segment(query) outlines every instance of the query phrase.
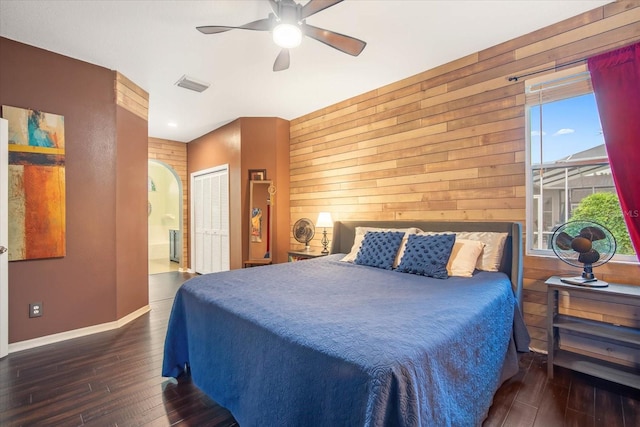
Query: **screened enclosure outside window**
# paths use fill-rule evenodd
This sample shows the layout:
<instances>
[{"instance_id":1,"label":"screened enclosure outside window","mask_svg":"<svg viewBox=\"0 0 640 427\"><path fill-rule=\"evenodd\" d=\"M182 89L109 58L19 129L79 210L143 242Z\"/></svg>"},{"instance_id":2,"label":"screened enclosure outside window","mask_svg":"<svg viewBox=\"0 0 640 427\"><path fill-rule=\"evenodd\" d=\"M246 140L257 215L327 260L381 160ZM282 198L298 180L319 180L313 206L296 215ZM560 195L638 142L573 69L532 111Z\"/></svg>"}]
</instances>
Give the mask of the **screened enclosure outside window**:
<instances>
[{"instance_id":1,"label":"screened enclosure outside window","mask_svg":"<svg viewBox=\"0 0 640 427\"><path fill-rule=\"evenodd\" d=\"M527 162L529 173L527 179L528 208L527 227L527 246L529 251L543 253L551 250L550 242L555 229L563 223L577 219L594 221L607 227L614 235L618 244L617 258L621 260L635 260L634 253L619 205L607 154L595 98L591 86L589 73L584 66L577 70L556 73L556 78L526 82L526 99L528 118Z\"/></svg>"}]
</instances>

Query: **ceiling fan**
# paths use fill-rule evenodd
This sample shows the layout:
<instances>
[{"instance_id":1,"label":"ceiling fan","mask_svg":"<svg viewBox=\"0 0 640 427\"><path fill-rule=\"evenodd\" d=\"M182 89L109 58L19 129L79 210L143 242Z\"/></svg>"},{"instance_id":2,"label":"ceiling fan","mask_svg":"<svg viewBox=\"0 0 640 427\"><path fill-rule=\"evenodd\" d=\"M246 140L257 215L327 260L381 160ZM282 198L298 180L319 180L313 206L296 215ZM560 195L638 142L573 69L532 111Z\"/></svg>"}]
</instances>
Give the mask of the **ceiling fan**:
<instances>
[{"instance_id":1,"label":"ceiling fan","mask_svg":"<svg viewBox=\"0 0 640 427\"><path fill-rule=\"evenodd\" d=\"M366 46L366 42L355 38L306 24L305 19L344 0L311 0L303 6L293 0L267 0L273 11L267 18L254 21L238 27L228 26L200 26L196 29L205 34L215 34L224 32L234 29L240 29L258 31L272 31L274 42L282 48L273 65L273 71L281 71L289 68L290 62L290 54L289 49L299 45L303 35L310 37L336 49L353 56L358 56Z\"/></svg>"}]
</instances>

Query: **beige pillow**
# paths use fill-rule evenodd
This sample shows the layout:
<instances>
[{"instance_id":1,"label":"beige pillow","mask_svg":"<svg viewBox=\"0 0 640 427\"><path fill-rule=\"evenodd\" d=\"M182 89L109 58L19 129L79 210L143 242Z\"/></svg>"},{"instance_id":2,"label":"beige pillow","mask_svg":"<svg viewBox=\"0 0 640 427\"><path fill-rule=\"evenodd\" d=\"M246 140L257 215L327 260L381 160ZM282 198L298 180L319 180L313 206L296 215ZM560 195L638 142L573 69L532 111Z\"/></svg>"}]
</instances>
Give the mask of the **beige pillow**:
<instances>
[{"instance_id":1,"label":"beige pillow","mask_svg":"<svg viewBox=\"0 0 640 427\"><path fill-rule=\"evenodd\" d=\"M356 227L355 232L355 236L353 245L350 251L346 256L341 259L341 261L348 262L354 262L364 239L364 235L369 231L379 232L386 231L405 232L405 238L407 230L419 230L415 228L403 229L390 229L371 227ZM403 249L406 242L404 237L400 248ZM397 265L394 261L394 269ZM397 262L397 256L396 259Z\"/></svg>"},{"instance_id":2,"label":"beige pillow","mask_svg":"<svg viewBox=\"0 0 640 427\"><path fill-rule=\"evenodd\" d=\"M499 271L501 261L507 234L502 232L455 232L451 231L443 232L434 232L426 231L418 234L430 235L428 234L456 234L456 239L480 241L485 244L481 256L477 258L476 269L486 271Z\"/></svg>"},{"instance_id":3,"label":"beige pillow","mask_svg":"<svg viewBox=\"0 0 640 427\"><path fill-rule=\"evenodd\" d=\"M485 244L482 254L478 259L476 266L477 269L487 271L498 271L499 269L507 236L507 233L493 232L456 232L457 238L471 240L479 241Z\"/></svg>"},{"instance_id":4,"label":"beige pillow","mask_svg":"<svg viewBox=\"0 0 640 427\"><path fill-rule=\"evenodd\" d=\"M486 245L482 242L474 240L460 239L457 236L446 268L449 276L472 277L474 271L478 260L485 246Z\"/></svg>"}]
</instances>

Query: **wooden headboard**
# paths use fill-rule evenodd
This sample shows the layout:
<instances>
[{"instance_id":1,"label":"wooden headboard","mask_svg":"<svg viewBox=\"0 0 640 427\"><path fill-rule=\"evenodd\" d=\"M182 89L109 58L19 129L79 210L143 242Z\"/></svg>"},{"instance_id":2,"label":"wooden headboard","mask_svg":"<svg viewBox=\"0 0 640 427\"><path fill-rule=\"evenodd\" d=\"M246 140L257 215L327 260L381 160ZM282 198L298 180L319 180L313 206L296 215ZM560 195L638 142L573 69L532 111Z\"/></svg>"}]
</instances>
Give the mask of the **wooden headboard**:
<instances>
[{"instance_id":1,"label":"wooden headboard","mask_svg":"<svg viewBox=\"0 0 640 427\"><path fill-rule=\"evenodd\" d=\"M403 228L416 227L424 231L443 232L449 231L454 232L461 231L473 232L477 231L496 232L504 232L508 234L499 270L505 273L510 277L513 289L522 313L523 264L522 233L521 224L516 222L441 222L419 221L336 221L334 225L331 249L331 253L349 253L354 241L356 227Z\"/></svg>"}]
</instances>

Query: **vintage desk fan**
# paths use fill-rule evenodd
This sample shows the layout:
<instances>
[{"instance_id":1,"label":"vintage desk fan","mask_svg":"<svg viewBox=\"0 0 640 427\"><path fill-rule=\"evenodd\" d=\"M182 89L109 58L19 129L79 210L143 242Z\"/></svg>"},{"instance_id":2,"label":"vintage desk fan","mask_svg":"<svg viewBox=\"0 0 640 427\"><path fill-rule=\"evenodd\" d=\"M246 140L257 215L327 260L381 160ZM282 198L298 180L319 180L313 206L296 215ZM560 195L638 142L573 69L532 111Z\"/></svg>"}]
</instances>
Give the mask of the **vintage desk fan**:
<instances>
[{"instance_id":1,"label":"vintage desk fan","mask_svg":"<svg viewBox=\"0 0 640 427\"><path fill-rule=\"evenodd\" d=\"M312 240L315 234L315 227L313 223L310 219L305 218L301 218L294 223L293 230L293 235L296 240L301 243L304 243L306 252L310 250L309 242Z\"/></svg>"},{"instance_id":2,"label":"vintage desk fan","mask_svg":"<svg viewBox=\"0 0 640 427\"><path fill-rule=\"evenodd\" d=\"M616 251L616 241L611 232L605 227L597 223L588 221L572 221L561 225L553 234L551 242L552 249L558 258L571 266L584 268L581 276L560 278L561 282L576 285L594 287L607 287L608 283L597 279L593 272L593 268L604 264L612 258Z\"/></svg>"}]
</instances>

